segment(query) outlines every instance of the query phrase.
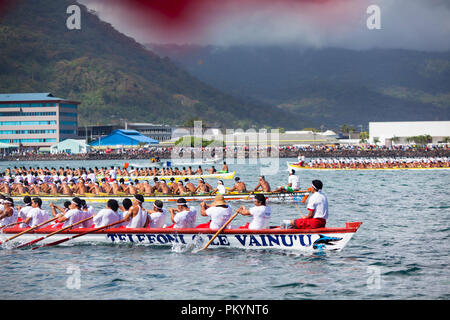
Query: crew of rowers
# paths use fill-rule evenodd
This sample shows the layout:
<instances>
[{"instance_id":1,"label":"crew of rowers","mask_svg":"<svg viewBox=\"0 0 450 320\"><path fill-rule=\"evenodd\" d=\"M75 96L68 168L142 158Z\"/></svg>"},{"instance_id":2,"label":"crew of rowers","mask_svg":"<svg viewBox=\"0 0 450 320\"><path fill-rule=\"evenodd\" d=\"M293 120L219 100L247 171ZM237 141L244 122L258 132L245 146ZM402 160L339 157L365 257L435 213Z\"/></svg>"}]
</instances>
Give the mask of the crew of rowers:
<instances>
[{"instance_id":1,"label":"crew of rowers","mask_svg":"<svg viewBox=\"0 0 450 320\"><path fill-rule=\"evenodd\" d=\"M163 195L199 195L224 194L234 192L241 193L261 191L266 192L270 192L271 188L264 176L260 176L258 184L254 189L248 190L246 184L237 177L235 179L235 184L230 188L226 188L222 180L218 180L216 187L213 187L202 178L199 178L196 186L189 178L177 180L173 177L168 181L154 177L152 183L147 180L142 180L126 181L122 178L109 181L104 178L98 181L96 175L90 173L86 176L77 178L72 176L47 175L29 174L22 173L17 175L13 179L8 176L0 176L0 192L10 195L21 195L25 194L34 195L75 195L84 196L88 194L99 195L130 195L141 194L146 196Z\"/></svg>"},{"instance_id":2,"label":"crew of rowers","mask_svg":"<svg viewBox=\"0 0 450 320\"><path fill-rule=\"evenodd\" d=\"M92 206L87 205L86 201L78 197L74 197L71 201L66 201L62 208L50 202L50 213L42 208L42 198L26 196L23 198L24 206L15 206L12 198L0 195L0 226L7 227L18 225L22 228L34 227L56 217L48 227L55 228L64 228L76 224L72 228L95 228L117 223L114 227L129 228L202 228L219 229L232 217L233 213L232 207L225 202L223 195L217 195L210 205L204 202L200 203L200 215L209 218L208 222L197 225L197 209L187 204L187 201L183 198L178 199L175 208L165 209L162 201L156 200L153 204L152 209L143 209L144 197L138 194L131 199L126 197L121 204L115 199L108 200L105 207L96 213ZM240 214L253 217L252 221L242 226L234 226L234 228L247 229L269 229L270 210L263 195L259 194L255 196L254 208L246 209L243 205L236 210Z\"/></svg>"},{"instance_id":3,"label":"crew of rowers","mask_svg":"<svg viewBox=\"0 0 450 320\"><path fill-rule=\"evenodd\" d=\"M299 157L298 165L314 168L322 168L343 169L347 168L354 169L399 168L450 168L450 159L447 157L437 157L405 158L326 158L312 159L308 162L307 162Z\"/></svg>"},{"instance_id":4,"label":"crew of rowers","mask_svg":"<svg viewBox=\"0 0 450 320\"><path fill-rule=\"evenodd\" d=\"M105 178L108 181L117 179L117 177L138 177L161 176L180 176L193 175L214 174L218 173L217 169L213 166L212 166L204 172L200 165L195 171L191 166L181 168L175 167L158 168L154 167L141 168L137 168L125 166L122 168L116 166L112 166L108 169L107 167L81 168L60 167L59 169L54 168L38 168L14 167L13 169L7 168L2 175L3 177L10 176L20 177L27 176L37 176L42 177L42 180L53 178L53 181L58 180L62 181L67 179L69 180L73 177L81 177L85 179L89 176L93 181L93 176ZM228 166L225 161L219 173L228 173Z\"/></svg>"},{"instance_id":5,"label":"crew of rowers","mask_svg":"<svg viewBox=\"0 0 450 320\"><path fill-rule=\"evenodd\" d=\"M225 202L223 194L217 194L211 204L200 202L200 215L211 219L206 223L196 225L197 215L197 208L188 205L186 199L181 197L177 200L177 208L169 208L168 212L163 206L163 202L159 200L154 201L152 209L143 209L144 196L140 194L133 195L133 199L125 198L120 205L116 199L109 199L105 207L96 214L93 207L88 205L85 200L78 197L64 203L64 207L60 207L50 202L51 216L46 210L42 209L42 198L26 196L23 198L24 206L15 207L13 199L0 194L0 227L11 227L18 224L23 228L38 226L49 220L52 215L55 220L51 227L56 228L72 227L77 228L93 228L107 226L116 223L115 227L134 228L202 228L219 229L230 220L233 214L232 207ZM290 220L284 220L281 225L282 228L294 228L301 229L325 227L328 216L328 202L326 196L321 192L323 185L320 180L313 180L310 188L312 195L307 203L308 214L298 219ZM235 213L252 217L252 221L239 227L229 225L228 228L233 228L257 230L270 228L269 223L271 212L270 207L266 205L266 197L262 194L254 194L254 207L247 209L244 205L238 208ZM295 176L295 171L291 169L289 188L295 187L291 182ZM263 184L260 176L259 186ZM166 224L170 216L170 225Z\"/></svg>"}]
</instances>

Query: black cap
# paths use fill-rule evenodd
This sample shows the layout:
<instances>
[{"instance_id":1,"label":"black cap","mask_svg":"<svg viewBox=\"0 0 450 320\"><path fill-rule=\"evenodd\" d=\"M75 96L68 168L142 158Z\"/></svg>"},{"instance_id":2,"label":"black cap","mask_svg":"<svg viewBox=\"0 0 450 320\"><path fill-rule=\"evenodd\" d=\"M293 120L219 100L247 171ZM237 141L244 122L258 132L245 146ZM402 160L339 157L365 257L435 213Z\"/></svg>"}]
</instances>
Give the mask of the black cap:
<instances>
[{"instance_id":1,"label":"black cap","mask_svg":"<svg viewBox=\"0 0 450 320\"><path fill-rule=\"evenodd\" d=\"M186 205L187 202L186 201L184 198L180 198L177 200L177 204L182 205Z\"/></svg>"}]
</instances>

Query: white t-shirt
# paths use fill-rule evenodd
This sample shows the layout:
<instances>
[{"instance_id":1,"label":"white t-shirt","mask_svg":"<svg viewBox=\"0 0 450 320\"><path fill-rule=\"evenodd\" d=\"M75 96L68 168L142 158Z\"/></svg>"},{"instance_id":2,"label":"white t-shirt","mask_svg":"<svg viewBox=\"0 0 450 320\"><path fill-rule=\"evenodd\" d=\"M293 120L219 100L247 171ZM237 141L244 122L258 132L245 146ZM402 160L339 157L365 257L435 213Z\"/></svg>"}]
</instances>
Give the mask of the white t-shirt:
<instances>
[{"instance_id":1,"label":"white t-shirt","mask_svg":"<svg viewBox=\"0 0 450 320\"><path fill-rule=\"evenodd\" d=\"M210 228L213 229L219 229L231 218L232 214L232 210L230 206L226 207L228 208L218 207L211 207L206 210L206 214L211 218ZM228 229L232 226L228 225L227 227Z\"/></svg>"},{"instance_id":2,"label":"white t-shirt","mask_svg":"<svg viewBox=\"0 0 450 320\"><path fill-rule=\"evenodd\" d=\"M21 208L18 214L18 217L23 219L22 220L22 221L26 219L28 216L30 210L33 209L31 206L26 206L22 208ZM22 223L20 226L22 228L26 227L26 225Z\"/></svg>"},{"instance_id":3,"label":"white t-shirt","mask_svg":"<svg viewBox=\"0 0 450 320\"><path fill-rule=\"evenodd\" d=\"M271 210L270 207L261 205L262 206L255 206L250 209L250 213L253 217L253 219L249 225L249 229L253 230L262 229L268 229L269 227L269 222L271 214Z\"/></svg>"},{"instance_id":4,"label":"white t-shirt","mask_svg":"<svg viewBox=\"0 0 450 320\"><path fill-rule=\"evenodd\" d=\"M117 177L116 171L115 169L111 169L109 172L110 177L115 180Z\"/></svg>"},{"instance_id":5,"label":"white t-shirt","mask_svg":"<svg viewBox=\"0 0 450 320\"><path fill-rule=\"evenodd\" d=\"M39 208L31 208L28 213L27 218L30 217L31 219L28 224L28 225L32 227L42 223L50 219L47 211Z\"/></svg>"},{"instance_id":6,"label":"white t-shirt","mask_svg":"<svg viewBox=\"0 0 450 320\"><path fill-rule=\"evenodd\" d=\"M290 175L288 179L288 183L290 183L292 188L292 189L297 190L298 190L300 186L299 183L299 179L296 175L292 174L293 175Z\"/></svg>"},{"instance_id":7,"label":"white t-shirt","mask_svg":"<svg viewBox=\"0 0 450 320\"><path fill-rule=\"evenodd\" d=\"M185 211L177 212L174 217L174 221L175 223L173 227L174 228L191 228L192 226L191 227L192 214L190 210Z\"/></svg>"},{"instance_id":8,"label":"white t-shirt","mask_svg":"<svg viewBox=\"0 0 450 320\"><path fill-rule=\"evenodd\" d=\"M66 227L79 221L83 220L85 217L84 212L78 209L73 209L69 210L63 215L68 219L64 221L62 228ZM72 228L79 228L83 227L83 223L81 223L76 225Z\"/></svg>"},{"instance_id":9,"label":"white t-shirt","mask_svg":"<svg viewBox=\"0 0 450 320\"><path fill-rule=\"evenodd\" d=\"M220 184L218 184L217 187L218 191L216 192L219 194L225 194L226 192L226 187L224 185Z\"/></svg>"},{"instance_id":10,"label":"white t-shirt","mask_svg":"<svg viewBox=\"0 0 450 320\"><path fill-rule=\"evenodd\" d=\"M87 179L90 179L93 183L97 182L96 174L95 173L91 173L87 175Z\"/></svg>"},{"instance_id":11,"label":"white t-shirt","mask_svg":"<svg viewBox=\"0 0 450 320\"><path fill-rule=\"evenodd\" d=\"M313 193L309 198L307 206L307 209L311 209L314 210L314 214L313 218L320 218L327 219L328 217L328 202L327 197L320 191L316 191L318 192Z\"/></svg>"},{"instance_id":12,"label":"white t-shirt","mask_svg":"<svg viewBox=\"0 0 450 320\"><path fill-rule=\"evenodd\" d=\"M190 208L189 206L190 213L188 219L188 228L195 228L196 224L197 213L197 209L196 208L191 206Z\"/></svg>"},{"instance_id":13,"label":"white t-shirt","mask_svg":"<svg viewBox=\"0 0 450 320\"><path fill-rule=\"evenodd\" d=\"M107 208L105 208L101 210L93 217L93 221L94 223L96 228L101 227L117 222L121 220L121 217L119 213Z\"/></svg>"},{"instance_id":14,"label":"white t-shirt","mask_svg":"<svg viewBox=\"0 0 450 320\"><path fill-rule=\"evenodd\" d=\"M92 206L88 206L87 212L83 210L83 219L85 219L89 217L91 217L95 214L95 210ZM84 228L88 228L93 224L93 220L91 219L82 223L83 227Z\"/></svg>"},{"instance_id":15,"label":"white t-shirt","mask_svg":"<svg viewBox=\"0 0 450 320\"><path fill-rule=\"evenodd\" d=\"M149 227L152 228L163 228L166 223L166 219L168 215L167 211L166 209L162 209L162 212L156 212L149 214L148 213L149 221Z\"/></svg>"}]
</instances>

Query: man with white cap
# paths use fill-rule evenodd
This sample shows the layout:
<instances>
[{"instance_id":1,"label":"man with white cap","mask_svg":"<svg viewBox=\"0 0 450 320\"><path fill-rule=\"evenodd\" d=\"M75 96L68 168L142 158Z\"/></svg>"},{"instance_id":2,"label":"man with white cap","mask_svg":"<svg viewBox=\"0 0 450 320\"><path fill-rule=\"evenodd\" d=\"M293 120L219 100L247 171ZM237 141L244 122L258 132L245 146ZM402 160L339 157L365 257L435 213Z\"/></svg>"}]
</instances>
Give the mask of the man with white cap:
<instances>
[{"instance_id":1,"label":"man with white cap","mask_svg":"<svg viewBox=\"0 0 450 320\"><path fill-rule=\"evenodd\" d=\"M328 216L328 201L326 196L322 192L323 183L319 180L313 180L311 189L312 194L309 198L307 206L307 210L309 211L308 215L295 220L283 220L283 225L288 228L303 229L312 229L325 227Z\"/></svg>"}]
</instances>

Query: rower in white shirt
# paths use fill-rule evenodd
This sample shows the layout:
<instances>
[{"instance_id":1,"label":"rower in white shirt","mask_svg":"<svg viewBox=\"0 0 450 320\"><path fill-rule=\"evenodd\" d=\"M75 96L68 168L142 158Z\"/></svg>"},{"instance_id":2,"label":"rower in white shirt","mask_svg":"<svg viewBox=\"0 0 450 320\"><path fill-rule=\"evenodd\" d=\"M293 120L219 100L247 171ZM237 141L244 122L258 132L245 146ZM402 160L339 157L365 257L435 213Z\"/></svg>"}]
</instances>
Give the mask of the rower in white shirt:
<instances>
[{"instance_id":1,"label":"rower in white shirt","mask_svg":"<svg viewBox=\"0 0 450 320\"><path fill-rule=\"evenodd\" d=\"M300 187L299 180L299 179L295 174L295 170L293 169L292 168L289 172L288 185L286 186L281 186L277 188L274 192L291 192L298 191Z\"/></svg>"},{"instance_id":2,"label":"rower in white shirt","mask_svg":"<svg viewBox=\"0 0 450 320\"><path fill-rule=\"evenodd\" d=\"M49 215L47 211L41 208L42 204L42 200L38 197L34 197L36 198L32 198L32 209L28 211L27 217L23 222L25 226L29 226L32 227L40 224L48 220L49 219Z\"/></svg>"},{"instance_id":3,"label":"rower in white shirt","mask_svg":"<svg viewBox=\"0 0 450 320\"><path fill-rule=\"evenodd\" d=\"M82 207L82 201L79 197L75 197L71 200L71 204L69 205L69 209L67 212L59 214L57 220L61 223L63 223L62 228L63 228L78 222L84 219L85 218L84 213L81 209ZM79 228L84 227L82 223L75 225L74 228Z\"/></svg>"},{"instance_id":4,"label":"rower in white shirt","mask_svg":"<svg viewBox=\"0 0 450 320\"><path fill-rule=\"evenodd\" d=\"M253 218L251 222L245 225L240 227L240 229L248 229L252 230L265 229L269 229L269 224L271 213L270 207L266 206L266 197L262 194L256 194L254 199L255 201L255 206L249 209L249 210L242 206L236 211L245 216L252 216Z\"/></svg>"},{"instance_id":5,"label":"rower in white shirt","mask_svg":"<svg viewBox=\"0 0 450 320\"><path fill-rule=\"evenodd\" d=\"M163 208L163 202L159 200L156 200L153 204L153 209L151 210L147 210L148 218L148 227L151 228L164 228L166 225L166 219L168 215L167 210Z\"/></svg>"},{"instance_id":6,"label":"rower in white shirt","mask_svg":"<svg viewBox=\"0 0 450 320\"><path fill-rule=\"evenodd\" d=\"M18 213L14 205L13 199L9 197L8 197L3 200L3 208L0 209L0 226L6 226L16 222L18 217Z\"/></svg>"},{"instance_id":7,"label":"rower in white shirt","mask_svg":"<svg viewBox=\"0 0 450 320\"><path fill-rule=\"evenodd\" d=\"M119 207L118 201L114 199L110 199L107 203L105 208L101 210L96 214L93 217L93 221L96 228L105 226L113 223L118 222L121 220L121 216L118 211Z\"/></svg>"},{"instance_id":8,"label":"rower in white shirt","mask_svg":"<svg viewBox=\"0 0 450 320\"><path fill-rule=\"evenodd\" d=\"M214 201L210 206L204 202L200 203L201 208L200 212L202 216L207 216L211 218L210 222L203 224L197 225L196 229L197 228L202 228L219 229L231 218L232 214L232 208L228 205L226 203L222 194L217 194ZM231 228L230 224L226 228Z\"/></svg>"},{"instance_id":9,"label":"rower in white shirt","mask_svg":"<svg viewBox=\"0 0 450 320\"><path fill-rule=\"evenodd\" d=\"M183 198L179 198L177 201L177 208L170 208L169 210L173 224L171 227L176 228L194 228L196 219L196 211L192 210L187 206L187 201Z\"/></svg>"}]
</instances>

